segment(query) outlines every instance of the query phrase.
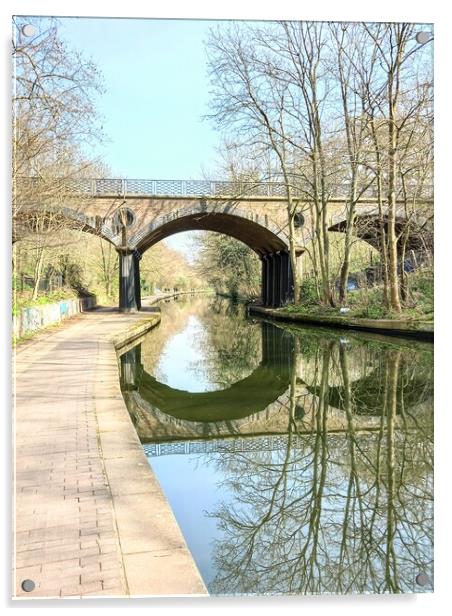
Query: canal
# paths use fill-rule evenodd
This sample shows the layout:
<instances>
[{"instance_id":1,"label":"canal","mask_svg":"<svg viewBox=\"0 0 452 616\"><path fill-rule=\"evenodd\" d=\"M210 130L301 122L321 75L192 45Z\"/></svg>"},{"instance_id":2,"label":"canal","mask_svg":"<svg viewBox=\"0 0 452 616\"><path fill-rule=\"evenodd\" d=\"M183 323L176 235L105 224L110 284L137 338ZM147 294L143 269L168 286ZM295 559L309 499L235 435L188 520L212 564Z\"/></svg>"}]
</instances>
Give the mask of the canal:
<instances>
[{"instance_id":1,"label":"canal","mask_svg":"<svg viewBox=\"0 0 452 616\"><path fill-rule=\"evenodd\" d=\"M247 318L245 307L214 296L197 295L161 304L161 324L120 357L122 390L129 412L150 464L170 504L210 594L230 595L431 592L433 587L433 344L358 333L303 327Z\"/></svg>"}]
</instances>

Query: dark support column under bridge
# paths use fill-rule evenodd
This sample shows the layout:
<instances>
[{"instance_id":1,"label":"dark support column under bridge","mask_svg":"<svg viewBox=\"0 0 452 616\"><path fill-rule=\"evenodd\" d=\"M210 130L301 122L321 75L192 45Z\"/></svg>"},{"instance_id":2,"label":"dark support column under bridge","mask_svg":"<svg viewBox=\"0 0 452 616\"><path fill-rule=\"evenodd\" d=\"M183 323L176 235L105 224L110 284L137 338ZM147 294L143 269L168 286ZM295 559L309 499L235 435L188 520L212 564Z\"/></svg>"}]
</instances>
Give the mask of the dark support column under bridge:
<instances>
[{"instance_id":1,"label":"dark support column under bridge","mask_svg":"<svg viewBox=\"0 0 452 616\"><path fill-rule=\"evenodd\" d=\"M120 380L122 388L129 391L138 389L138 386L141 380L141 375L143 371L143 366L141 360L141 344L137 344L136 346L120 356Z\"/></svg>"},{"instance_id":2,"label":"dark support column under bridge","mask_svg":"<svg viewBox=\"0 0 452 616\"><path fill-rule=\"evenodd\" d=\"M139 263L141 256L138 250L128 251L119 251L119 312L133 312L141 309L141 299L140 278Z\"/></svg>"},{"instance_id":3,"label":"dark support column under bridge","mask_svg":"<svg viewBox=\"0 0 452 616\"><path fill-rule=\"evenodd\" d=\"M283 251L262 256L262 302L265 307L279 307L293 300L293 278L289 252Z\"/></svg>"}]
</instances>

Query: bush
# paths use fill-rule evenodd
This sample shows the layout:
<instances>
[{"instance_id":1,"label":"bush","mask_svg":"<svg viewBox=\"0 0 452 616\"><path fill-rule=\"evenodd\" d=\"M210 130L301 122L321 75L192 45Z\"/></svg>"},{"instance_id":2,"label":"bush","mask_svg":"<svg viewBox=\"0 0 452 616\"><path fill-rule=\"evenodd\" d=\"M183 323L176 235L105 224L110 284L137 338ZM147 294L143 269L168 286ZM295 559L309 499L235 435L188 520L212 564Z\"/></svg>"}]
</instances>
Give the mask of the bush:
<instances>
[{"instance_id":1,"label":"bush","mask_svg":"<svg viewBox=\"0 0 452 616\"><path fill-rule=\"evenodd\" d=\"M301 282L300 289L300 304L308 306L317 305L319 302L317 287L316 283L314 278L306 278Z\"/></svg>"},{"instance_id":2,"label":"bush","mask_svg":"<svg viewBox=\"0 0 452 616\"><path fill-rule=\"evenodd\" d=\"M430 268L423 268L411 273L408 277L408 294L410 303L415 310L424 314L429 314L433 313L434 307L434 287L433 270Z\"/></svg>"}]
</instances>

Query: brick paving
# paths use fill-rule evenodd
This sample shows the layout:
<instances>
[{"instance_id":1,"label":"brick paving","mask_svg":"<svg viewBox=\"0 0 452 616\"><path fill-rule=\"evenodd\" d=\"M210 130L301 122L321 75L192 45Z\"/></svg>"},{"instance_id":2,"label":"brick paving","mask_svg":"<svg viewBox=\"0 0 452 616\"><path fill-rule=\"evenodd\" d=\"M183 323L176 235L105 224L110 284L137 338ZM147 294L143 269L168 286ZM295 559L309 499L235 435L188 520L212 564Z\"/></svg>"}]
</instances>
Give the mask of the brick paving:
<instances>
[{"instance_id":1,"label":"brick paving","mask_svg":"<svg viewBox=\"0 0 452 616\"><path fill-rule=\"evenodd\" d=\"M190 592L202 594L205 590L166 502L147 464L120 395L115 354L110 336L144 319L143 313L122 315L109 310L98 310L78 317L50 335L42 334L15 352L15 432L14 585L13 595L17 597L48 597L125 596L132 594L186 594ZM143 578L143 565L150 569L158 562L152 520L142 522L139 529L129 525L138 508L143 518L140 500L147 497L159 502L169 534L177 539L167 556L176 555L193 574L192 586L182 588L152 576L137 582L137 576ZM137 476L133 489L139 493L123 513L119 504L128 502L128 479ZM149 535L151 543L148 549L129 542L130 535L138 532L139 537ZM20 586L27 578L35 583L34 591L26 593ZM126 525L119 516L125 514ZM112 468L108 476L106 464Z\"/></svg>"},{"instance_id":2,"label":"brick paving","mask_svg":"<svg viewBox=\"0 0 452 616\"><path fill-rule=\"evenodd\" d=\"M82 596L88 593L122 595L126 592L125 582L109 489L99 452L93 391L99 343L94 333L107 315L96 312L82 317L60 330L17 351L15 359L15 572L16 596ZM36 586L32 593L23 592L21 584L24 579L32 579ZM85 339L83 346L78 340L81 334ZM83 354L77 353L77 346L83 347Z\"/></svg>"}]
</instances>

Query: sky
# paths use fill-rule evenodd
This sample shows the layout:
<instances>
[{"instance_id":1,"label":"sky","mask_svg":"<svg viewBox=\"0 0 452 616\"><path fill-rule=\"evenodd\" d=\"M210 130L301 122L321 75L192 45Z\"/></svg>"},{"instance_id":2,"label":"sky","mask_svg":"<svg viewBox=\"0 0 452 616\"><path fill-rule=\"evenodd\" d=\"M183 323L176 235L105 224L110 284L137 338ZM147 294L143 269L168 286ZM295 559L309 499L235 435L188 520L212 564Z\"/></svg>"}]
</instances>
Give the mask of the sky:
<instances>
[{"instance_id":1,"label":"sky","mask_svg":"<svg viewBox=\"0 0 452 616\"><path fill-rule=\"evenodd\" d=\"M60 35L71 45L93 59L103 74L106 91L98 100L99 111L104 117L103 128L109 140L101 149L105 163L110 167L113 175L132 178L169 179L201 179L203 167L211 164L215 155L214 149L218 136L211 123L201 117L208 112L208 92L207 59L204 44L213 22L190 20L60 18L61 24Z\"/></svg>"},{"instance_id":2,"label":"sky","mask_svg":"<svg viewBox=\"0 0 452 616\"><path fill-rule=\"evenodd\" d=\"M111 19L86 18L60 18L60 36L72 47L81 51L93 60L103 74L105 91L97 100L97 106L103 119L103 128L108 140L105 144L96 147L95 153L109 168L112 177L159 179L203 179L203 172L213 168L219 136L211 122L202 118L208 113L209 82L207 72L207 57L204 43L214 22L198 20L152 19ZM173 235L164 242L188 256L194 251L190 233Z\"/></svg>"}]
</instances>

